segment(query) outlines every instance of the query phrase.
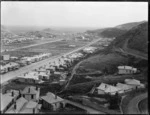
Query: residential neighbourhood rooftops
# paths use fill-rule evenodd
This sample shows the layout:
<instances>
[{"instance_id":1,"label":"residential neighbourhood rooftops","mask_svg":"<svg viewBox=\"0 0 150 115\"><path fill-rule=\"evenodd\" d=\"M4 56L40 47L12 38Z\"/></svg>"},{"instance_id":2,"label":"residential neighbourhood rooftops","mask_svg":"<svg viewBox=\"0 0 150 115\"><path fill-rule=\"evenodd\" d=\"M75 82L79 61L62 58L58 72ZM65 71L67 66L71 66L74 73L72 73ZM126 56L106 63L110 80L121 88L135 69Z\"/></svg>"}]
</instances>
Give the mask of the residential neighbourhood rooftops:
<instances>
[{"instance_id":1,"label":"residential neighbourhood rooftops","mask_svg":"<svg viewBox=\"0 0 150 115\"><path fill-rule=\"evenodd\" d=\"M47 96L42 96L41 99L42 99L49 103L56 103L64 100L58 96L57 96L54 94L50 92L49 92L45 95Z\"/></svg>"}]
</instances>

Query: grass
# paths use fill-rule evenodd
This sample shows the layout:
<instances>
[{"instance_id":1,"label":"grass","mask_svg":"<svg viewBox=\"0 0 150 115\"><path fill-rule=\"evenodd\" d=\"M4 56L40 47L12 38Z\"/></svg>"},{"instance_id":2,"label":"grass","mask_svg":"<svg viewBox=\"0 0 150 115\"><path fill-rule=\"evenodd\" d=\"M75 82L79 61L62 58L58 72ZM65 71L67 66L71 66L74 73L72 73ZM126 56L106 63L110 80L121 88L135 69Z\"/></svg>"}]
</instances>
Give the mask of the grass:
<instances>
[{"instance_id":1,"label":"grass","mask_svg":"<svg viewBox=\"0 0 150 115\"><path fill-rule=\"evenodd\" d=\"M108 73L112 73L111 74L116 72L117 70L117 66L119 65L123 65L128 63L128 58L126 57L124 57L120 55L115 53L110 53L112 54L103 55L105 54L99 54L91 57L86 60L85 60L79 65L81 66L85 69L93 69L103 71L105 67L108 69Z\"/></svg>"},{"instance_id":2,"label":"grass","mask_svg":"<svg viewBox=\"0 0 150 115\"><path fill-rule=\"evenodd\" d=\"M23 56L31 56L41 53L52 53L52 55L57 55L61 53L65 53L69 51L70 50L74 49L78 47L80 47L87 43L88 42L82 41L75 41L70 40L66 41L59 41L51 43L48 43L32 47L22 49L15 51L3 52L2 55L5 54L10 54L12 56L22 57ZM74 47L69 47L69 45L76 45L76 47L72 48ZM14 45L15 47L15 44Z\"/></svg>"}]
</instances>

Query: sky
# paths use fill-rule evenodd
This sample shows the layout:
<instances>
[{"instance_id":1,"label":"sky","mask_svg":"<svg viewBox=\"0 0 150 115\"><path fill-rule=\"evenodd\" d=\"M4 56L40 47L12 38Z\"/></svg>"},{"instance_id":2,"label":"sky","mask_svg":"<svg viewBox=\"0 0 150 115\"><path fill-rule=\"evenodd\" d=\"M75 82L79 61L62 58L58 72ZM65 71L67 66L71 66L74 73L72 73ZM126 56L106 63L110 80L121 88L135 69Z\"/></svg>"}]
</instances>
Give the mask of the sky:
<instances>
[{"instance_id":1,"label":"sky","mask_svg":"<svg viewBox=\"0 0 150 115\"><path fill-rule=\"evenodd\" d=\"M59 27L112 27L121 24L131 22L136 22L146 20L147 22L148 18L148 2L18 2L10 2L12 1L6 2L2 1L1 4L1 23L2 25L11 26L44 26L48 27L52 26Z\"/></svg>"}]
</instances>

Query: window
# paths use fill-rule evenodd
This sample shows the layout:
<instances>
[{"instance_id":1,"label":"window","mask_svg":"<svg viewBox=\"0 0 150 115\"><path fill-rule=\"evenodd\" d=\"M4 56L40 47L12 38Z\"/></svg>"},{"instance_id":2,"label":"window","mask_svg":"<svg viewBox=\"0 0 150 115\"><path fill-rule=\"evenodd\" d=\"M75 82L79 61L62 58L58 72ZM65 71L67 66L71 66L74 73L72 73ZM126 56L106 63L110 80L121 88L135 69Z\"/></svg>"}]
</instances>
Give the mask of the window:
<instances>
[{"instance_id":1,"label":"window","mask_svg":"<svg viewBox=\"0 0 150 115\"><path fill-rule=\"evenodd\" d=\"M34 95L31 95L31 99L34 99Z\"/></svg>"}]
</instances>

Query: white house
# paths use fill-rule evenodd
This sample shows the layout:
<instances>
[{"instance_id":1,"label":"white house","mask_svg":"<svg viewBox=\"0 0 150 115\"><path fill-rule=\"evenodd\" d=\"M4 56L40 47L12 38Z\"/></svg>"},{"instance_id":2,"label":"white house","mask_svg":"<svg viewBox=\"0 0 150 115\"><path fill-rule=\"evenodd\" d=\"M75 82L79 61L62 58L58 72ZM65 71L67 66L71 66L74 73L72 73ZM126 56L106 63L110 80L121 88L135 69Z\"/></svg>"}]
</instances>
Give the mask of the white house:
<instances>
[{"instance_id":1,"label":"white house","mask_svg":"<svg viewBox=\"0 0 150 115\"><path fill-rule=\"evenodd\" d=\"M134 88L133 86L121 83L117 83L116 86L117 87L119 88L124 92L132 91Z\"/></svg>"},{"instance_id":2,"label":"white house","mask_svg":"<svg viewBox=\"0 0 150 115\"><path fill-rule=\"evenodd\" d=\"M130 66L118 66L118 74L133 74L137 72L137 68L134 68Z\"/></svg>"},{"instance_id":3,"label":"white house","mask_svg":"<svg viewBox=\"0 0 150 115\"><path fill-rule=\"evenodd\" d=\"M83 51L86 53L92 53L98 48L94 47L86 47L88 48L84 48Z\"/></svg>"},{"instance_id":4,"label":"white house","mask_svg":"<svg viewBox=\"0 0 150 115\"><path fill-rule=\"evenodd\" d=\"M123 92L120 88L107 84L103 83L102 82L98 88L97 86L98 94L106 94L115 95L117 93L123 93Z\"/></svg>"},{"instance_id":5,"label":"white house","mask_svg":"<svg viewBox=\"0 0 150 115\"><path fill-rule=\"evenodd\" d=\"M42 107L45 109L52 110L53 111L57 110L62 107L65 107L65 104L64 99L63 99L56 95L50 92L48 92L46 96L42 96L41 98L42 102Z\"/></svg>"},{"instance_id":6,"label":"white house","mask_svg":"<svg viewBox=\"0 0 150 115\"><path fill-rule=\"evenodd\" d=\"M125 83L132 86L132 87L139 88L144 88L146 86L143 84L139 82L141 81L134 79L125 79Z\"/></svg>"}]
</instances>

